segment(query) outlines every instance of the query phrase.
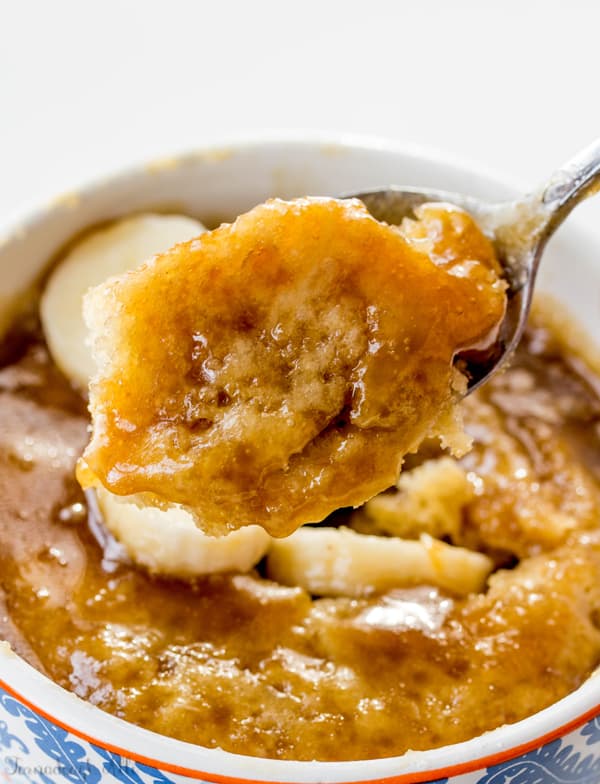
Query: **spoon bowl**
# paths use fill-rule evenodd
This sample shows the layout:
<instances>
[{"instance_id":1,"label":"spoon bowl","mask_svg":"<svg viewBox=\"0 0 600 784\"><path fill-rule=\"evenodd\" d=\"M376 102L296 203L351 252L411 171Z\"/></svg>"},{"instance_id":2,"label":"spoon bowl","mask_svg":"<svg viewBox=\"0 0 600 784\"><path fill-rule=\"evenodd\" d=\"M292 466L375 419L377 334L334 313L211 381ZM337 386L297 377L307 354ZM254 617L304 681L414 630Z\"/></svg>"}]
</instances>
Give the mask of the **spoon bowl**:
<instances>
[{"instance_id":1,"label":"spoon bowl","mask_svg":"<svg viewBox=\"0 0 600 784\"><path fill-rule=\"evenodd\" d=\"M400 224L405 217L413 217L417 208L426 202L446 202L461 208L470 214L493 243L508 286L506 311L495 341L486 350L471 350L460 352L455 358L455 363L468 378L467 395L478 388L509 360L523 333L530 310L537 272L546 243L576 205L600 189L600 138L558 169L544 185L518 200L497 204L482 201L466 195L439 190L395 187L345 195L361 200L375 219L394 225Z\"/></svg>"}]
</instances>

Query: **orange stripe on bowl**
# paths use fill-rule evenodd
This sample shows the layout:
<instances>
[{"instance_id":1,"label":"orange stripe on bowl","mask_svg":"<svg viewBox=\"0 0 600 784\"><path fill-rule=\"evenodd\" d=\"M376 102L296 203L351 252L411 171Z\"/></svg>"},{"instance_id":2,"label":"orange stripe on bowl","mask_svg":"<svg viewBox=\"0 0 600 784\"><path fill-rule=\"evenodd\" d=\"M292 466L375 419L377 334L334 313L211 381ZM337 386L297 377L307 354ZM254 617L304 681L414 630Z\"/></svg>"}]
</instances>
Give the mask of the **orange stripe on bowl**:
<instances>
[{"instance_id":1,"label":"orange stripe on bowl","mask_svg":"<svg viewBox=\"0 0 600 784\"><path fill-rule=\"evenodd\" d=\"M571 721L535 739L494 754L443 768L415 773L410 773L376 779L358 780L349 780L343 784L421 784L441 778L454 776L493 766L533 750L569 733L600 714L600 704ZM297 782L286 782L274 780L264 781L252 779L243 779L198 771L140 755L112 744L105 743L77 729L66 724L32 703L0 679L0 687L13 697L44 718L81 739L131 760L162 770L198 780L205 780L223 784L301 784Z\"/></svg>"}]
</instances>

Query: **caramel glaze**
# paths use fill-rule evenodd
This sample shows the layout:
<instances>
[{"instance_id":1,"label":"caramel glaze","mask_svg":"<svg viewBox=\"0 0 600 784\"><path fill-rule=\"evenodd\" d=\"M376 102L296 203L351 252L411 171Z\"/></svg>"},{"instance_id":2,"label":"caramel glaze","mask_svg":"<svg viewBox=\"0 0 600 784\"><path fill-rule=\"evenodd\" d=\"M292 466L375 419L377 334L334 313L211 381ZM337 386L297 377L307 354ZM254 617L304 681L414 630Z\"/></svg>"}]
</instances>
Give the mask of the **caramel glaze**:
<instances>
[{"instance_id":1,"label":"caramel glaze","mask_svg":"<svg viewBox=\"0 0 600 784\"><path fill-rule=\"evenodd\" d=\"M287 536L304 523L321 521L341 506L358 506L395 482L404 456L415 451L426 436L440 436L456 454L464 453L462 436L452 413L466 381L451 365L456 351L491 341L503 316L507 297L493 247L468 214L450 205L422 205L415 220L396 228L374 220L360 201L307 197L290 201L270 200L215 231L176 246L143 265L90 291L83 306L98 370L89 388L93 433L77 474L84 487L101 485L121 497L140 493L149 504L187 506L204 532L217 536L248 524L259 524L275 537Z\"/></svg>"},{"instance_id":2,"label":"caramel glaze","mask_svg":"<svg viewBox=\"0 0 600 784\"><path fill-rule=\"evenodd\" d=\"M464 461L478 494L465 512L462 541L492 552L500 564L518 566L496 572L486 593L460 600L425 586L363 600L313 599L300 589L281 587L254 574L216 576L191 585L152 578L126 564L106 560L85 519L84 499L73 480L74 464L88 437L84 405L49 361L42 343L31 342L20 360L0 372L0 632L30 663L65 687L103 709L139 725L189 742L267 758L327 760L373 758L460 741L542 709L576 688L600 661L600 534L598 528L600 463L598 378L570 367L547 330L531 329L512 368L467 402L465 419L478 443Z\"/></svg>"}]
</instances>

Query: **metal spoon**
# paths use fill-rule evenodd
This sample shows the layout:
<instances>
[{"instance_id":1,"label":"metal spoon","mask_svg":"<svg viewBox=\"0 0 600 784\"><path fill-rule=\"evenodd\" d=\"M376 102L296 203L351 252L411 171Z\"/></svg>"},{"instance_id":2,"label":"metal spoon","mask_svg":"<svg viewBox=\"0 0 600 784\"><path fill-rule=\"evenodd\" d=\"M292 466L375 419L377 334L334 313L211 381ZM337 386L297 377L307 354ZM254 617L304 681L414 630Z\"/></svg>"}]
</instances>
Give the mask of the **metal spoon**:
<instances>
[{"instance_id":1,"label":"metal spoon","mask_svg":"<svg viewBox=\"0 0 600 784\"><path fill-rule=\"evenodd\" d=\"M546 243L577 204L600 189L600 138L558 169L544 186L513 202L490 204L462 194L426 189L393 187L347 196L360 199L376 219L392 224L399 224L404 217L411 216L415 208L426 202L444 201L463 208L474 217L483 231L492 239L508 285L508 296L506 312L494 349L488 352L469 352L458 355L462 370L466 371L469 381L467 394L475 390L506 362L516 347L523 333L529 312L536 275Z\"/></svg>"}]
</instances>

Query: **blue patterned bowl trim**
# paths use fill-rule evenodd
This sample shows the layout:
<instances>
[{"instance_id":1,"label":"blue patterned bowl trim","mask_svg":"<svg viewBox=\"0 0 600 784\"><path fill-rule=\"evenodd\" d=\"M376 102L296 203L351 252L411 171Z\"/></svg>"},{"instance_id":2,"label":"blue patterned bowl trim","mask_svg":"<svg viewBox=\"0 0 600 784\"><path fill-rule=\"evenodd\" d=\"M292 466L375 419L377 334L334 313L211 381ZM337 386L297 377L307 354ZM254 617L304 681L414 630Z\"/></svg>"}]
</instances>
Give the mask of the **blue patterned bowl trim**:
<instances>
[{"instance_id":1,"label":"blue patterned bowl trim","mask_svg":"<svg viewBox=\"0 0 600 784\"><path fill-rule=\"evenodd\" d=\"M174 779L160 769L107 749L55 723L24 703L13 693L0 685L0 781L15 784L97 784L120 782L124 784L176 784L187 779L208 782L216 781L210 774L182 770ZM427 780L427 774L404 774L386 779L387 784L454 784L508 784L600 784L600 716L596 715L570 732L516 757L485 767L486 760L473 761L436 774L451 773L455 776ZM247 784L252 780L233 780Z\"/></svg>"}]
</instances>

